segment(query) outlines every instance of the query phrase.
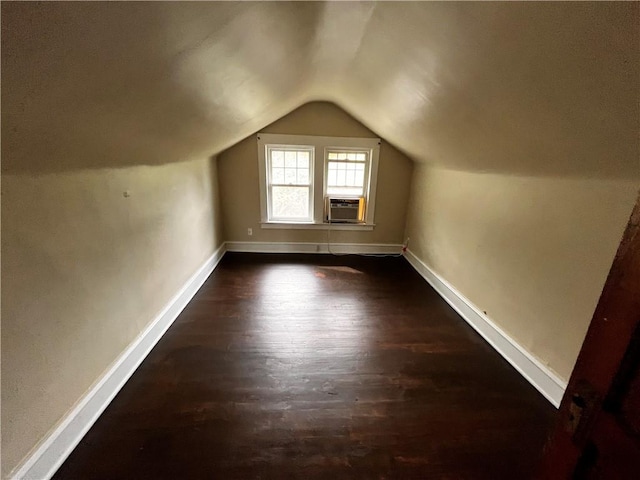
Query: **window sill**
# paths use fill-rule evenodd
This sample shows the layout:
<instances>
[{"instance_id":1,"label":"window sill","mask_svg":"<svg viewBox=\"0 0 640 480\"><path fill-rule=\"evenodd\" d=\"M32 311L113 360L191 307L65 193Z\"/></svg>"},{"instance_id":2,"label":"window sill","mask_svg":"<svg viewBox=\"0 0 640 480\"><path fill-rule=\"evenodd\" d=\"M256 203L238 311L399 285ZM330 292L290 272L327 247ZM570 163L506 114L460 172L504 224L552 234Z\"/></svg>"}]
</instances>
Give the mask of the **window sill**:
<instances>
[{"instance_id":1,"label":"window sill","mask_svg":"<svg viewBox=\"0 0 640 480\"><path fill-rule=\"evenodd\" d=\"M292 229L315 230L349 231L372 231L376 224L355 224L335 223L331 224L327 223L297 223L289 222L291 223L283 222L264 222L260 224L262 229Z\"/></svg>"}]
</instances>

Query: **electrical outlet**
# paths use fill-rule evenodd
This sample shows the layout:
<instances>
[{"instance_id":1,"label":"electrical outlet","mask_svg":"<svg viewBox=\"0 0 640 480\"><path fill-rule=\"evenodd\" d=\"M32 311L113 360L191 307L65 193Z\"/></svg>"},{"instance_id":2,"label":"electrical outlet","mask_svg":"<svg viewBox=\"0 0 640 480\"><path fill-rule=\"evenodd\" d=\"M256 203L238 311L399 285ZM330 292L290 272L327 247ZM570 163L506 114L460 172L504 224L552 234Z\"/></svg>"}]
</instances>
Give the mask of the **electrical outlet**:
<instances>
[{"instance_id":1,"label":"electrical outlet","mask_svg":"<svg viewBox=\"0 0 640 480\"><path fill-rule=\"evenodd\" d=\"M247 232L248 234L248 236L252 236L253 233L252 228L248 228Z\"/></svg>"}]
</instances>

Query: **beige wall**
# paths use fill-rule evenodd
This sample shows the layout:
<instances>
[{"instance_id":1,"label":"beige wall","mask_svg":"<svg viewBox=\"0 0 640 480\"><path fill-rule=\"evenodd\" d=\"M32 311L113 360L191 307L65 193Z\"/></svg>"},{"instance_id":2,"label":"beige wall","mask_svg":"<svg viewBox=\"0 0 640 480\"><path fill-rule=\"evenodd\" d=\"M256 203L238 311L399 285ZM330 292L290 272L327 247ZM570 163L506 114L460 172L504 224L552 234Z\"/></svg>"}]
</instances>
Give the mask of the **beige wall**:
<instances>
[{"instance_id":1,"label":"beige wall","mask_svg":"<svg viewBox=\"0 0 640 480\"><path fill-rule=\"evenodd\" d=\"M260 224L260 206L257 149L256 137L253 135L219 155L219 168L221 195L223 199L222 208L226 241L280 242L326 242L328 233L324 230L285 230L261 229ZM410 180L413 164L405 155L383 140L380 152L375 219L376 226L373 231L331 231L331 242L343 243L402 244ZM350 137L378 137L376 135L332 103L313 102L303 106L260 131L271 133ZM247 236L247 228L253 228L253 236Z\"/></svg>"},{"instance_id":2,"label":"beige wall","mask_svg":"<svg viewBox=\"0 0 640 480\"><path fill-rule=\"evenodd\" d=\"M419 160L459 169L535 175L585 175L621 178L637 174L638 3L415 3L411 4L340 2L315 3L169 2L2 2L2 455L2 472L6 475L83 394L221 240L215 203L215 166L204 157L226 148L311 98L333 99ZM564 180L460 173L422 168L414 179L408 231L414 251L531 351L567 377L631 206L633 185L620 181ZM253 135L219 156L220 187L227 240L323 242L326 231L260 230L256 145ZM381 150L375 231L334 233L336 242L401 243L413 163L385 141ZM330 103L309 104L262 130L277 133L378 137Z\"/></svg>"},{"instance_id":3,"label":"beige wall","mask_svg":"<svg viewBox=\"0 0 640 480\"><path fill-rule=\"evenodd\" d=\"M183 284L221 244L215 158L151 167L141 166L43 174L3 174L2 182L2 477L6 476L37 443L73 406L166 304Z\"/></svg>"},{"instance_id":4,"label":"beige wall","mask_svg":"<svg viewBox=\"0 0 640 480\"><path fill-rule=\"evenodd\" d=\"M455 287L516 341L564 379L568 379L635 200L639 182L615 180L541 178L469 173L420 166L415 170L406 232L410 239L409 250Z\"/></svg>"}]
</instances>

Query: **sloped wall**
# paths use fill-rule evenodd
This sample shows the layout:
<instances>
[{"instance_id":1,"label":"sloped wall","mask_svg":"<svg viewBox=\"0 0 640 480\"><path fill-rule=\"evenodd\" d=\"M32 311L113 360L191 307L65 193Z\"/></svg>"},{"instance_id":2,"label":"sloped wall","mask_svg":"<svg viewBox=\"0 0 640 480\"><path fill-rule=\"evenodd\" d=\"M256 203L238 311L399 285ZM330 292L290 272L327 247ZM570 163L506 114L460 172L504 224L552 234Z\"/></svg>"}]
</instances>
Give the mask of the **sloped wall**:
<instances>
[{"instance_id":1,"label":"sloped wall","mask_svg":"<svg viewBox=\"0 0 640 480\"><path fill-rule=\"evenodd\" d=\"M322 243L327 241L327 230L261 229L257 147L256 136L252 135L219 155L220 179L225 236L226 241L281 242L307 242ZM398 244L402 242L413 162L394 147L383 140L380 151L375 220L376 225L373 231L331 231L331 242L385 244ZM312 102L301 107L261 130L263 132L284 134L374 138L378 136L333 104L325 102ZM247 236L247 228L253 228L253 236Z\"/></svg>"},{"instance_id":2,"label":"sloped wall","mask_svg":"<svg viewBox=\"0 0 640 480\"><path fill-rule=\"evenodd\" d=\"M100 377L222 242L215 159L202 159L160 166L71 171L60 173L2 174L2 478L6 476L61 419ZM2 157L12 153L3 149Z\"/></svg>"},{"instance_id":3,"label":"sloped wall","mask_svg":"<svg viewBox=\"0 0 640 480\"><path fill-rule=\"evenodd\" d=\"M639 185L637 181L617 180L528 177L461 172L418 166L414 173L407 225L410 250L433 270L447 280L517 342L565 380L569 378L623 232L634 204Z\"/></svg>"},{"instance_id":4,"label":"sloped wall","mask_svg":"<svg viewBox=\"0 0 640 480\"><path fill-rule=\"evenodd\" d=\"M187 78L199 77L197 67L180 52L199 42L214 26L203 19L204 4L182 10L178 4L36 3L2 2L2 474L4 478L90 388L222 242L216 172L215 143L211 144L211 131L230 142L227 131L209 117L207 105ZM239 9L229 4L208 14L223 26ZM180 10L193 28L168 27L165 20L177 17Z\"/></svg>"}]
</instances>

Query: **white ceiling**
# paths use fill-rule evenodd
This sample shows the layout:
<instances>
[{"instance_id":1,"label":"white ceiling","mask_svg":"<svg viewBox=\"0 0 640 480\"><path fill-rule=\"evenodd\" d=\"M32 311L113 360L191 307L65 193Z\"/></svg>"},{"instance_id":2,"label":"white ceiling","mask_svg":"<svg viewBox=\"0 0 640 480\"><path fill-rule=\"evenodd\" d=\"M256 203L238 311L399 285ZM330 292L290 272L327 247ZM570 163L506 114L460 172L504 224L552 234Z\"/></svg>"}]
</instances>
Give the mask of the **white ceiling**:
<instances>
[{"instance_id":1,"label":"white ceiling","mask_svg":"<svg viewBox=\"0 0 640 480\"><path fill-rule=\"evenodd\" d=\"M640 44L638 3L393 3L321 2L287 3L206 2L186 3L2 3L2 158L4 171L39 171L169 162L218 153L310 100L327 100L335 103L416 160L457 169L515 174L623 177L640 177L639 140Z\"/></svg>"}]
</instances>

